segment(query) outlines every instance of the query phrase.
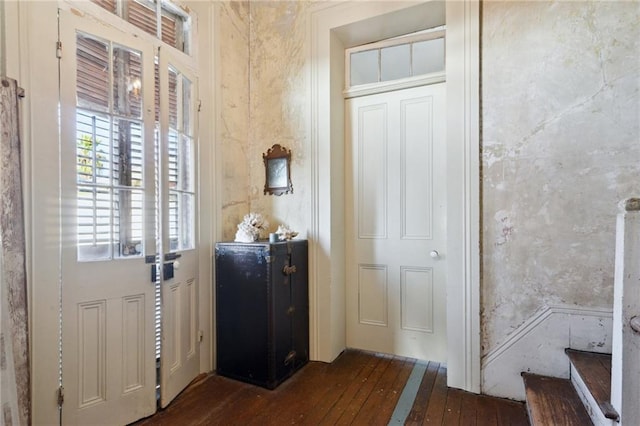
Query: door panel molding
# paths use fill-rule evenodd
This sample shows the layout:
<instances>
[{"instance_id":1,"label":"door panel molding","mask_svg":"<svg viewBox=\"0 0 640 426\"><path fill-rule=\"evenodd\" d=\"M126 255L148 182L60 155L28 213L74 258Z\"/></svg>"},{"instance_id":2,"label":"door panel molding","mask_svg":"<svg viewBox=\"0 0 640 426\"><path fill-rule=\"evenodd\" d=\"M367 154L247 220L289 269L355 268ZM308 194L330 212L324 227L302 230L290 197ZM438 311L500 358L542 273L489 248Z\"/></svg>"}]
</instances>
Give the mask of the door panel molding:
<instances>
[{"instance_id":1,"label":"door panel molding","mask_svg":"<svg viewBox=\"0 0 640 426\"><path fill-rule=\"evenodd\" d=\"M401 127L402 131L401 142L401 212L401 239L430 240L433 234L433 97L430 96L401 101ZM418 122L422 129L416 129L418 134L406 135L407 114L414 112L420 106L426 106L426 110L418 115L423 119ZM412 214L412 212L421 212L421 214ZM426 138L426 143L420 143Z\"/></svg>"},{"instance_id":2,"label":"door panel molding","mask_svg":"<svg viewBox=\"0 0 640 426\"><path fill-rule=\"evenodd\" d=\"M370 105L358 109L359 136L358 141L359 164L357 172L359 187L365 189L359 192L358 199L359 212L358 221L358 238L383 239L387 237L387 219L388 215L387 202L387 143L388 145L386 127L388 113L386 104L377 105ZM371 139L383 138L380 144L371 143ZM380 150L373 150L374 144Z\"/></svg>"},{"instance_id":3,"label":"door panel molding","mask_svg":"<svg viewBox=\"0 0 640 426\"><path fill-rule=\"evenodd\" d=\"M360 264L358 267L358 318L360 324L371 325L385 327L388 325L388 271L386 265L366 265Z\"/></svg>"},{"instance_id":4,"label":"door panel molding","mask_svg":"<svg viewBox=\"0 0 640 426\"><path fill-rule=\"evenodd\" d=\"M433 313L434 309L433 302L433 268L429 267L418 267L400 266L401 278L401 329L408 330L418 331L426 333L433 333L434 329L433 322L434 324ZM420 300L427 300L426 305L416 305L414 302ZM411 275L418 275L422 275L423 279L411 279Z\"/></svg>"},{"instance_id":5,"label":"door panel molding","mask_svg":"<svg viewBox=\"0 0 640 426\"><path fill-rule=\"evenodd\" d=\"M135 391L141 388L145 385L144 368L145 356L148 356L145 350L143 343L148 338L144 335L147 332L144 321L144 314L147 307L144 294L128 296L122 299L123 324L122 331L122 345L124 357L123 364L123 378L122 382L123 386L121 390L123 394Z\"/></svg>"}]
</instances>

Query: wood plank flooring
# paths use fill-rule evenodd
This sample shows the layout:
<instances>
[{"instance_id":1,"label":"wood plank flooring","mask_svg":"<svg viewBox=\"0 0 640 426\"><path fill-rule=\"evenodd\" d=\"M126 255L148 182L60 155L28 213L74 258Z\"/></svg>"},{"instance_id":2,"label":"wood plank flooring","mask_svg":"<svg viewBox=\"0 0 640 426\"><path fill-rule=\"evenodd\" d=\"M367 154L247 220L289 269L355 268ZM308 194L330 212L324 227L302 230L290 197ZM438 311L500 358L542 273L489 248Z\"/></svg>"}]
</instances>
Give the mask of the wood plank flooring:
<instances>
[{"instance_id":1,"label":"wood plank flooring","mask_svg":"<svg viewBox=\"0 0 640 426\"><path fill-rule=\"evenodd\" d=\"M176 425L279 425L293 424L316 425L387 425L417 360L413 359L353 350L347 350L332 363L311 362L273 391L225 378L213 374L191 385L166 408L153 416L137 422L135 426ZM446 367L438 363L429 362L405 424L412 425L529 425L524 403L476 395L446 387Z\"/></svg>"}]
</instances>

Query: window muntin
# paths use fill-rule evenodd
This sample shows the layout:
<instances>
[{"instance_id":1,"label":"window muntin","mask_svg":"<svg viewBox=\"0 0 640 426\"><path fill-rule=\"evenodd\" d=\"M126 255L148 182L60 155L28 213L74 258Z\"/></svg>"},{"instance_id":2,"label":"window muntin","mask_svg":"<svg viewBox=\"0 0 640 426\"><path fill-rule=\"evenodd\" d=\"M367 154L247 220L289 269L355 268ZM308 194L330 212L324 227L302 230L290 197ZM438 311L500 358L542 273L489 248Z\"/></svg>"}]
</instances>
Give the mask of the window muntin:
<instances>
[{"instance_id":1,"label":"window muntin","mask_svg":"<svg viewBox=\"0 0 640 426\"><path fill-rule=\"evenodd\" d=\"M380 83L406 79L437 73L445 73L445 31L440 27L435 29L348 49L345 50L347 68L346 83L347 90L355 86Z\"/></svg>"},{"instance_id":2,"label":"window muntin","mask_svg":"<svg viewBox=\"0 0 640 426\"><path fill-rule=\"evenodd\" d=\"M89 35L78 32L76 39L77 74L76 81L76 172L77 194L77 255L79 261L107 260L142 255L144 239L144 196L143 145L144 137L142 117L142 53Z\"/></svg>"},{"instance_id":3,"label":"window muntin","mask_svg":"<svg viewBox=\"0 0 640 426\"><path fill-rule=\"evenodd\" d=\"M191 33L191 19L188 14L177 6L166 0L90 0L94 3L106 10L121 17L126 21L161 40L165 43L187 54L191 53L190 45Z\"/></svg>"}]
</instances>

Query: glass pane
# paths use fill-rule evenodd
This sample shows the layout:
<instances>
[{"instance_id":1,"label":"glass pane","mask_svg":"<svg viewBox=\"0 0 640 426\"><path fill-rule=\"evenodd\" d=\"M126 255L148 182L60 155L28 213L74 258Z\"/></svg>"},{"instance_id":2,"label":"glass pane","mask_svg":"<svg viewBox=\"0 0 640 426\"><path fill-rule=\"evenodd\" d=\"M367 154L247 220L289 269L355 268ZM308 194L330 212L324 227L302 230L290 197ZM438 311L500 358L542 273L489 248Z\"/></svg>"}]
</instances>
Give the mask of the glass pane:
<instances>
[{"instance_id":1,"label":"glass pane","mask_svg":"<svg viewBox=\"0 0 640 426\"><path fill-rule=\"evenodd\" d=\"M190 27L188 19L167 9L161 3L162 8L160 30L161 40L171 46L185 53L190 54ZM146 32L156 37L158 36L156 5L154 0L121 0L123 16L125 20ZM89 0L111 13L120 15L116 0Z\"/></svg>"},{"instance_id":2,"label":"glass pane","mask_svg":"<svg viewBox=\"0 0 640 426\"><path fill-rule=\"evenodd\" d=\"M178 175L179 149L178 144L179 136L176 131L170 130L168 137L168 151L167 155L168 161L168 180L169 188L174 189L179 189L178 182Z\"/></svg>"},{"instance_id":3,"label":"glass pane","mask_svg":"<svg viewBox=\"0 0 640 426\"><path fill-rule=\"evenodd\" d=\"M286 188L288 183L287 158L274 158L268 160L268 170L267 183L269 187L274 188Z\"/></svg>"},{"instance_id":4,"label":"glass pane","mask_svg":"<svg viewBox=\"0 0 640 426\"><path fill-rule=\"evenodd\" d=\"M193 124L192 119L193 115L192 100L192 84L190 80L183 76L182 79L182 130L185 134L192 136L193 134Z\"/></svg>"},{"instance_id":5,"label":"glass pane","mask_svg":"<svg viewBox=\"0 0 640 426\"><path fill-rule=\"evenodd\" d=\"M77 33L77 80L76 85L78 106L94 110L107 112L109 109L109 47L107 43L91 38L81 33Z\"/></svg>"},{"instance_id":6,"label":"glass pane","mask_svg":"<svg viewBox=\"0 0 640 426\"><path fill-rule=\"evenodd\" d=\"M109 154L110 124L108 118L104 116L100 116L84 110L78 109L76 115L76 152L77 174L77 182L80 183L108 185L110 176Z\"/></svg>"},{"instance_id":7,"label":"glass pane","mask_svg":"<svg viewBox=\"0 0 640 426\"><path fill-rule=\"evenodd\" d=\"M122 189L114 191L114 252L120 257L141 256L143 252L143 207L144 199L143 192L139 190L129 190Z\"/></svg>"},{"instance_id":8,"label":"glass pane","mask_svg":"<svg viewBox=\"0 0 640 426\"><path fill-rule=\"evenodd\" d=\"M194 133L193 83L173 67L168 67L169 85L169 126L166 157L168 172L168 185L169 191L167 203L169 224L169 248L173 251L193 248L194 244L194 166L194 139L189 135Z\"/></svg>"},{"instance_id":9,"label":"glass pane","mask_svg":"<svg viewBox=\"0 0 640 426\"><path fill-rule=\"evenodd\" d=\"M170 46L174 47L184 53L189 53L189 42L188 38L189 32L188 30L189 26L185 20L185 18L163 8L161 23L162 27L160 28L161 32L162 40Z\"/></svg>"},{"instance_id":10,"label":"glass pane","mask_svg":"<svg viewBox=\"0 0 640 426\"><path fill-rule=\"evenodd\" d=\"M143 185L143 144L142 123L138 121L134 121L122 119L114 119L114 126L113 167L114 185L139 187Z\"/></svg>"},{"instance_id":11,"label":"glass pane","mask_svg":"<svg viewBox=\"0 0 640 426\"><path fill-rule=\"evenodd\" d=\"M116 13L116 0L90 0L94 3L114 14Z\"/></svg>"},{"instance_id":12,"label":"glass pane","mask_svg":"<svg viewBox=\"0 0 640 426\"><path fill-rule=\"evenodd\" d=\"M161 21L161 31L162 41L168 44L173 47L183 50L178 47L178 39L177 28L178 22L175 21L180 18L168 12L163 10Z\"/></svg>"},{"instance_id":13,"label":"glass pane","mask_svg":"<svg viewBox=\"0 0 640 426\"><path fill-rule=\"evenodd\" d=\"M179 175L180 176L179 189L186 191L194 191L194 178L193 155L193 139L184 135L181 138L180 154L179 168L180 166Z\"/></svg>"},{"instance_id":14,"label":"glass pane","mask_svg":"<svg viewBox=\"0 0 640 426\"><path fill-rule=\"evenodd\" d=\"M362 84L378 82L378 50L371 50L365 51L350 54L350 85L352 86Z\"/></svg>"},{"instance_id":15,"label":"glass pane","mask_svg":"<svg viewBox=\"0 0 640 426\"><path fill-rule=\"evenodd\" d=\"M83 186L78 186L77 207L77 217L78 221L77 230L77 242L78 260L82 261L101 260L107 260L111 258L111 191L107 188L98 188Z\"/></svg>"},{"instance_id":16,"label":"glass pane","mask_svg":"<svg viewBox=\"0 0 640 426\"><path fill-rule=\"evenodd\" d=\"M419 42L413 44L413 75L418 75L431 73L445 70L445 43L444 38L438 38L436 39Z\"/></svg>"},{"instance_id":17,"label":"glass pane","mask_svg":"<svg viewBox=\"0 0 640 426\"><path fill-rule=\"evenodd\" d=\"M194 218L194 195L192 194L183 193L181 196L181 203L180 207L181 219L181 249L190 249L194 248Z\"/></svg>"},{"instance_id":18,"label":"glass pane","mask_svg":"<svg viewBox=\"0 0 640 426\"><path fill-rule=\"evenodd\" d=\"M169 126L174 129L177 129L178 119L178 75L177 71L170 67L168 72L169 80Z\"/></svg>"},{"instance_id":19,"label":"glass pane","mask_svg":"<svg viewBox=\"0 0 640 426\"><path fill-rule=\"evenodd\" d=\"M161 37L162 41L183 52L189 54L189 26L188 22L185 18L163 8L161 20Z\"/></svg>"},{"instance_id":20,"label":"glass pane","mask_svg":"<svg viewBox=\"0 0 640 426\"><path fill-rule=\"evenodd\" d=\"M156 4L152 1L142 0L125 1L126 11L124 19L135 26L152 35L157 37L157 23Z\"/></svg>"},{"instance_id":21,"label":"glass pane","mask_svg":"<svg viewBox=\"0 0 640 426\"><path fill-rule=\"evenodd\" d=\"M114 111L117 114L128 117L141 118L142 114L142 95L141 91L142 83L142 58L140 52L121 47L114 46L113 51L113 89Z\"/></svg>"},{"instance_id":22,"label":"glass pane","mask_svg":"<svg viewBox=\"0 0 640 426\"><path fill-rule=\"evenodd\" d=\"M160 119L160 77L159 58L156 56L154 59L155 64L154 65L154 100L155 120L156 124Z\"/></svg>"},{"instance_id":23,"label":"glass pane","mask_svg":"<svg viewBox=\"0 0 640 426\"><path fill-rule=\"evenodd\" d=\"M406 44L381 49L381 81L387 81L410 77L411 73L410 45Z\"/></svg>"},{"instance_id":24,"label":"glass pane","mask_svg":"<svg viewBox=\"0 0 640 426\"><path fill-rule=\"evenodd\" d=\"M175 191L169 191L169 242L171 251L184 250L194 248L194 194Z\"/></svg>"},{"instance_id":25,"label":"glass pane","mask_svg":"<svg viewBox=\"0 0 640 426\"><path fill-rule=\"evenodd\" d=\"M193 191L194 185L193 148L193 139L185 135L180 135L174 131L170 131L168 143L168 181L170 189L176 189L184 191Z\"/></svg>"},{"instance_id":26,"label":"glass pane","mask_svg":"<svg viewBox=\"0 0 640 426\"><path fill-rule=\"evenodd\" d=\"M179 214L179 194L174 191L170 191L169 194L168 206L169 224L169 245L170 251L175 251L180 249L179 244L179 224L178 220Z\"/></svg>"}]
</instances>

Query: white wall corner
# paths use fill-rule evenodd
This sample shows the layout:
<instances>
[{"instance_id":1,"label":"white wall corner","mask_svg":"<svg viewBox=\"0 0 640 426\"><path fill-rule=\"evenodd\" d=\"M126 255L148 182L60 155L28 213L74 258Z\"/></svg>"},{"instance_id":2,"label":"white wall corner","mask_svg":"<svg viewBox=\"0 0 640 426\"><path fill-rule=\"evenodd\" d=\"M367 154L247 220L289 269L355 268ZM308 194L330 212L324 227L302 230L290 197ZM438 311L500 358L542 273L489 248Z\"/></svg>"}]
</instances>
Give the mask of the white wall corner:
<instances>
[{"instance_id":1,"label":"white wall corner","mask_svg":"<svg viewBox=\"0 0 640 426\"><path fill-rule=\"evenodd\" d=\"M482 394L519 400L525 400L525 392L520 372L526 372L563 378L570 378L570 363L564 352L565 348L602 353L611 353L612 343L612 322L613 314L611 309L584 307L573 305L550 305L542 308L516 330L501 344L485 355L482 360Z\"/></svg>"}]
</instances>

